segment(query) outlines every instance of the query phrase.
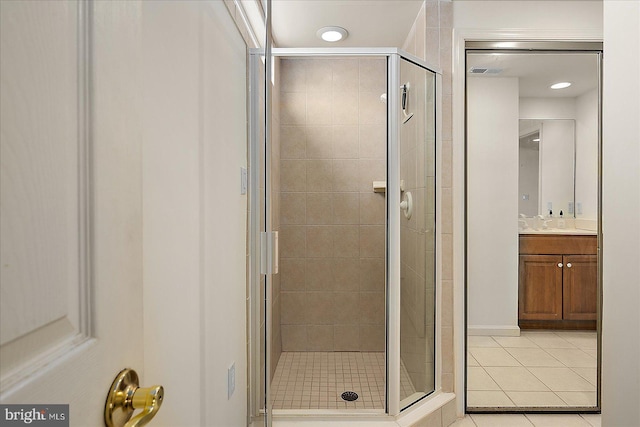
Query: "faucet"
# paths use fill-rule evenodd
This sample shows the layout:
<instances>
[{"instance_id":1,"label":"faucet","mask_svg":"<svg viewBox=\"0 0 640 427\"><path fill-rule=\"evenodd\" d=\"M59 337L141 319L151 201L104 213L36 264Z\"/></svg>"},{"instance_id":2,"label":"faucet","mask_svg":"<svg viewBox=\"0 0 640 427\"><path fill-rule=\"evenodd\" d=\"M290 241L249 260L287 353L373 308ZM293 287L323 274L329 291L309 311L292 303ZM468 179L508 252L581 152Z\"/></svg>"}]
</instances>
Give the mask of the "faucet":
<instances>
[{"instance_id":1,"label":"faucet","mask_svg":"<svg viewBox=\"0 0 640 427\"><path fill-rule=\"evenodd\" d=\"M543 220L543 224L542 228L545 229L549 228L548 225L548 224L552 222L552 220Z\"/></svg>"},{"instance_id":2,"label":"faucet","mask_svg":"<svg viewBox=\"0 0 640 427\"><path fill-rule=\"evenodd\" d=\"M535 217L536 221L536 224L535 229L537 230L544 226L544 216L540 214Z\"/></svg>"}]
</instances>

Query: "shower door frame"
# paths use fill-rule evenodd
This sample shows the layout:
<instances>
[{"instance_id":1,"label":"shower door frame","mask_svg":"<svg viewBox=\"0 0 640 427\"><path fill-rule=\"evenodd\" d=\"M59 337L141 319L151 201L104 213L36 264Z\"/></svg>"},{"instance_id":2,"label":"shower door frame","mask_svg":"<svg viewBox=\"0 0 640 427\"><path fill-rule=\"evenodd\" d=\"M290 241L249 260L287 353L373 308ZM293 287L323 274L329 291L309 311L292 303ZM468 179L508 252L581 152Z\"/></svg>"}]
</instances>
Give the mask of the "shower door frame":
<instances>
[{"instance_id":1,"label":"shower door frame","mask_svg":"<svg viewBox=\"0 0 640 427\"><path fill-rule=\"evenodd\" d=\"M387 169L385 242L385 291L386 295L385 336L386 381L385 408L378 414L382 420L399 416L403 410L438 396L441 391L441 294L440 290L441 274L441 260L440 251L436 250L435 271L435 373L434 391L420 398L405 408L400 407L400 235L401 211L399 205L401 198L400 181L400 64L403 59L434 74L435 80L435 109L436 183L440 182L441 160L441 134L442 72L421 59L396 48L270 48L270 57L387 57ZM265 53L264 49L249 49L250 84L254 89L250 91L250 139L249 143L251 211L249 215L249 276L249 289L250 295L248 307L249 369L249 421L262 411L267 415L265 422L269 422L272 417L270 402L269 378L271 370L270 345L270 319L267 319L265 342L260 342L260 318L259 303L265 303L266 317L270 316L270 301L256 301L255 295L260 295L260 212L253 207L260 206L260 175L264 174L266 187L270 181L271 166L268 154L271 149L270 137L266 140L264 164L260 165L259 146L265 140L259 140L259 133L254 124L260 119L258 109L259 97L255 89L259 84L257 69L262 63L260 59ZM436 203L436 247L441 248L441 220L440 215L441 189L436 185L435 191ZM262 347L265 355L265 407L260 407L260 368ZM270 210L269 190L265 189L264 210ZM267 273L265 294L267 299L271 291L271 279ZM372 415L371 411L365 412L354 409L349 411L349 416L360 414ZM265 231L267 236L272 235L271 224L267 221ZM396 200L399 204L391 207L391 200ZM308 414L309 410L300 410L301 415ZM344 411L334 414L346 415ZM332 413L323 410L323 414ZM286 414L291 416L291 409Z\"/></svg>"}]
</instances>

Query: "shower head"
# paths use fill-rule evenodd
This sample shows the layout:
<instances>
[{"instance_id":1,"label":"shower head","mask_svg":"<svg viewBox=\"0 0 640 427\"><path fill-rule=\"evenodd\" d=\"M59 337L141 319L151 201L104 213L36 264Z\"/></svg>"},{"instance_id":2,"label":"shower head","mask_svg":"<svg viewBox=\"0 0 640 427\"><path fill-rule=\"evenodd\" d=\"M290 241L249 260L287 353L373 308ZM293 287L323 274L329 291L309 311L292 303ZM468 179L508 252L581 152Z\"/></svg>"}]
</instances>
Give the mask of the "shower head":
<instances>
[{"instance_id":1,"label":"shower head","mask_svg":"<svg viewBox=\"0 0 640 427\"><path fill-rule=\"evenodd\" d=\"M403 109L404 118L403 119L402 123L404 124L406 123L413 117L414 113L407 114L405 110Z\"/></svg>"}]
</instances>

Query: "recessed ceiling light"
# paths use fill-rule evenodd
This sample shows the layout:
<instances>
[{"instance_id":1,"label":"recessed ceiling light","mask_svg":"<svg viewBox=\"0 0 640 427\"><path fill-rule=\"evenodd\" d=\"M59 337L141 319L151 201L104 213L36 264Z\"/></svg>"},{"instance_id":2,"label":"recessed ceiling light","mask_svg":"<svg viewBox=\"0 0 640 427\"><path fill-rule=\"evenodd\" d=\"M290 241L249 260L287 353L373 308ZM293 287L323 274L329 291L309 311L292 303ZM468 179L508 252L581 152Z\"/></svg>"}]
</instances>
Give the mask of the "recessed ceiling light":
<instances>
[{"instance_id":1,"label":"recessed ceiling light","mask_svg":"<svg viewBox=\"0 0 640 427\"><path fill-rule=\"evenodd\" d=\"M550 86L551 89L563 89L568 87L572 85L571 84L570 82L558 82L560 83L556 83Z\"/></svg>"},{"instance_id":2,"label":"recessed ceiling light","mask_svg":"<svg viewBox=\"0 0 640 427\"><path fill-rule=\"evenodd\" d=\"M317 36L325 41L330 42L336 42L345 39L348 35L347 30L341 27L333 26L329 26L321 28L317 32Z\"/></svg>"}]
</instances>

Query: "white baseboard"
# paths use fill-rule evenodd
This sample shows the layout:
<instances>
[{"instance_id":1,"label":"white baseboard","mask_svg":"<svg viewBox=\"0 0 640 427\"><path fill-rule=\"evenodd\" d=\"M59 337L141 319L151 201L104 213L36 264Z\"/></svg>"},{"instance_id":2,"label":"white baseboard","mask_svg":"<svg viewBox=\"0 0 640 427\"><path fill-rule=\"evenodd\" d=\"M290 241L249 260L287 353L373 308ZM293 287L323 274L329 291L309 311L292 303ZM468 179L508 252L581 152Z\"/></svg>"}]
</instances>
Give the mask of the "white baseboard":
<instances>
[{"instance_id":1,"label":"white baseboard","mask_svg":"<svg viewBox=\"0 0 640 427\"><path fill-rule=\"evenodd\" d=\"M517 326L493 325L483 325L473 326L469 325L467 329L467 334L470 336L520 336L520 328Z\"/></svg>"}]
</instances>

